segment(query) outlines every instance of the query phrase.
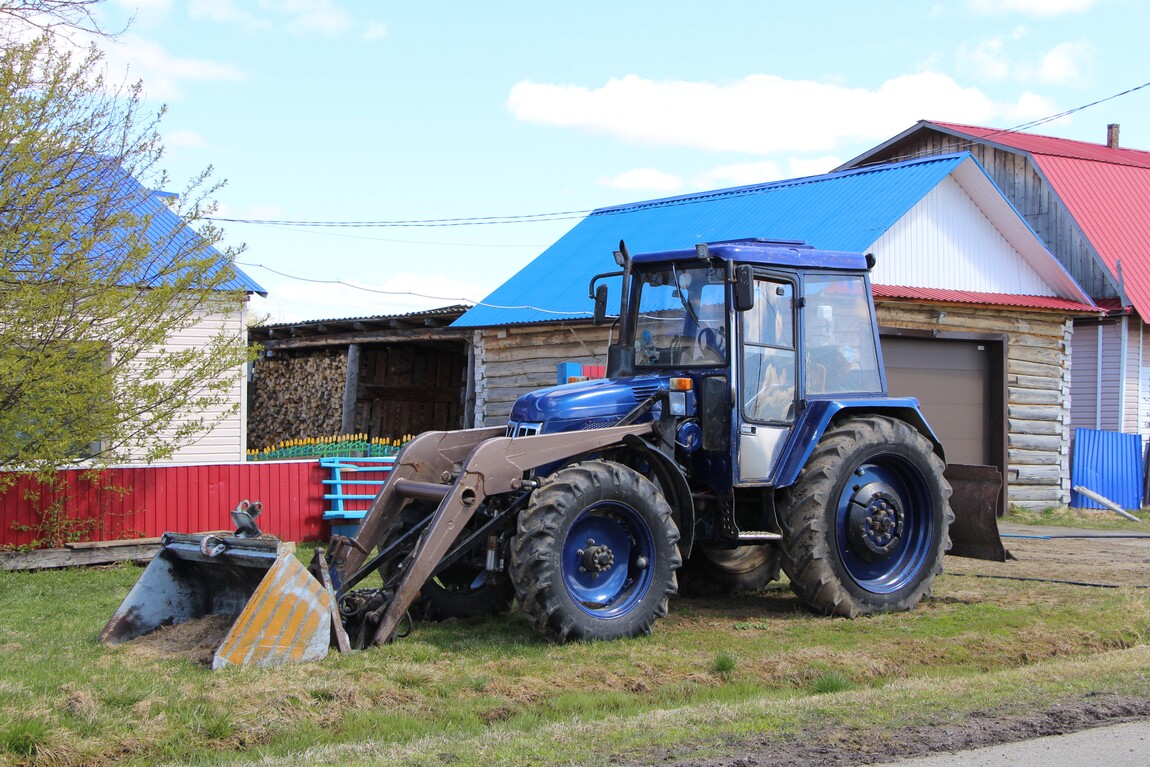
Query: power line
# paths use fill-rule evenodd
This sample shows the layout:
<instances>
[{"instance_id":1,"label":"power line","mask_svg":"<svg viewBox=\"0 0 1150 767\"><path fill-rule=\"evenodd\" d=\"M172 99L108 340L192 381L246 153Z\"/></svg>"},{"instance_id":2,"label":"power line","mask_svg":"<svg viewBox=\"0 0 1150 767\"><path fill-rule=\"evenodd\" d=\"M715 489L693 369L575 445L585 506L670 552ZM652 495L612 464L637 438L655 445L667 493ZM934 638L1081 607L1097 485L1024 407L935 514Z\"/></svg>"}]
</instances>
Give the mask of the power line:
<instances>
[{"instance_id":1,"label":"power line","mask_svg":"<svg viewBox=\"0 0 1150 767\"><path fill-rule=\"evenodd\" d=\"M331 279L309 278L291 274L263 264L237 261L235 263L241 266L261 268L280 276L297 281L316 284L327 284L338 285L375 294L417 297L440 301L468 304L496 309L513 310L531 310L543 313L563 316L582 315L591 316L593 312L582 310L564 311L543 308L531 305L501 305L488 303L468 298L436 296L409 291L391 291L363 286L337 279Z\"/></svg>"},{"instance_id":2,"label":"power line","mask_svg":"<svg viewBox=\"0 0 1150 767\"><path fill-rule=\"evenodd\" d=\"M498 216L391 220L359 221L305 221L206 217L215 222L279 226L335 228L439 227L469 226L560 221L583 217L594 209L562 211L548 213Z\"/></svg>"},{"instance_id":3,"label":"power line","mask_svg":"<svg viewBox=\"0 0 1150 767\"><path fill-rule=\"evenodd\" d=\"M627 212L623 210L583 209L544 213L500 216L481 216L446 218L350 221L304 221L210 217L205 219L215 222L284 227L325 228L425 228L515 224L570 220L583 217L598 210L606 214ZM1098 105L1150 87L1150 81L1080 106L1004 129L997 130L959 145L969 148L981 141L997 136L1027 130L1057 120ZM916 158L917 154L883 159L881 163ZM454 243L428 243L416 241L382 240L410 244L433 244L454 245ZM694 200L683 200L671 204L690 204ZM715 192L703 192L699 194L705 197Z\"/></svg>"}]
</instances>

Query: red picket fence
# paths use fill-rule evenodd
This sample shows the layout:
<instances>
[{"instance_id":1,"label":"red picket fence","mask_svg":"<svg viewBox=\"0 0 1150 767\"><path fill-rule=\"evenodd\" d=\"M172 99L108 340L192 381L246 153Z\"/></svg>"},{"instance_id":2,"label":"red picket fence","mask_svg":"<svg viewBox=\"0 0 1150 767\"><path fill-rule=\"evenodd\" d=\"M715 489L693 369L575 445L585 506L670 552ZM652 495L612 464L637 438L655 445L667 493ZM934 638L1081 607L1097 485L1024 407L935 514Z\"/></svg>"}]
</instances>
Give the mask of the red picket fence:
<instances>
[{"instance_id":1,"label":"red picket fence","mask_svg":"<svg viewBox=\"0 0 1150 767\"><path fill-rule=\"evenodd\" d=\"M287 541L315 541L327 538L328 528L322 520L325 471L316 460L281 462L256 462L240 464L118 468L101 471L94 482L82 471L63 471L62 489L56 491L37 485L34 480L21 476L15 485L0 495L0 545L28 545L37 534L13 526L35 526L41 520L36 509L46 509L54 497L63 497L66 517L92 529L86 540L110 540L158 536L167 531L196 532L228 529L232 526L230 512L240 500L262 501L263 511L257 522L263 530ZM27 498L27 491L39 491L40 498L34 501Z\"/></svg>"}]
</instances>

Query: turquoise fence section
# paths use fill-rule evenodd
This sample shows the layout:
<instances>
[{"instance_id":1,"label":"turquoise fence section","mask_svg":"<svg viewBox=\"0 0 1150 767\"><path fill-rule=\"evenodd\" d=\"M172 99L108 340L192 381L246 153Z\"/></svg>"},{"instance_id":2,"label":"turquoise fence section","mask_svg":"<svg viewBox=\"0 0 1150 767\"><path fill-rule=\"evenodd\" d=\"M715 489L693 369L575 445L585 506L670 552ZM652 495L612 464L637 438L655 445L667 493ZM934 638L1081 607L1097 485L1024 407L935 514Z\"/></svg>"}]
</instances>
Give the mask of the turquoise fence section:
<instances>
[{"instance_id":1,"label":"turquoise fence section","mask_svg":"<svg viewBox=\"0 0 1150 767\"><path fill-rule=\"evenodd\" d=\"M325 507L322 517L330 526L332 535L354 535L360 523L380 489L385 483L394 465L395 455L377 457L322 457L319 465L330 474L323 482L325 489L324 495Z\"/></svg>"},{"instance_id":2,"label":"turquoise fence section","mask_svg":"<svg viewBox=\"0 0 1150 767\"><path fill-rule=\"evenodd\" d=\"M1085 429L1075 429L1071 466L1071 487L1082 487L1095 492L1129 510L1139 510L1142 504L1143 456L1142 441L1140 435ZM1102 505L1072 490L1070 506L1078 508L1103 509Z\"/></svg>"}]
</instances>

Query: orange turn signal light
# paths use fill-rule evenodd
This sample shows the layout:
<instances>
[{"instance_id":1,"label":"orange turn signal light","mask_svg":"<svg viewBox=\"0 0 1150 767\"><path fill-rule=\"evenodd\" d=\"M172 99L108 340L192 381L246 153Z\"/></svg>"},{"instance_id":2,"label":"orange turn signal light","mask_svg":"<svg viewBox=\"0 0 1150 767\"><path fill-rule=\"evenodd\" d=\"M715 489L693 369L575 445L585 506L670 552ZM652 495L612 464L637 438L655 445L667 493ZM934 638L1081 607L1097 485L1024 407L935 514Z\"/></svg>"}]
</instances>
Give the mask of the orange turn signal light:
<instances>
[{"instance_id":1,"label":"orange turn signal light","mask_svg":"<svg viewBox=\"0 0 1150 767\"><path fill-rule=\"evenodd\" d=\"M693 380L688 377L676 377L669 379L669 389L672 391L690 391L693 387Z\"/></svg>"}]
</instances>

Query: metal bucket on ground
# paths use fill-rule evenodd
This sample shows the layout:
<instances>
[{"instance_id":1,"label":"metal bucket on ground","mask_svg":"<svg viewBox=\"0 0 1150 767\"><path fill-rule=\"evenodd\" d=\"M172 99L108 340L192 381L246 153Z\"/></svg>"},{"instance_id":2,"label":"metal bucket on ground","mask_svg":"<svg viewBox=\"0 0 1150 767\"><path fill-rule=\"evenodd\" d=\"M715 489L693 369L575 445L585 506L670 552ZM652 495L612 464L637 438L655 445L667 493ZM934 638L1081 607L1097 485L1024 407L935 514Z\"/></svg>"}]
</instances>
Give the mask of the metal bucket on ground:
<instances>
[{"instance_id":1,"label":"metal bucket on ground","mask_svg":"<svg viewBox=\"0 0 1150 767\"><path fill-rule=\"evenodd\" d=\"M296 559L292 547L271 536L263 536L253 524L247 528L242 524L235 535L165 533L160 549L102 631L98 641L111 644L129 641L162 628L215 616L232 619L229 630L213 654L212 669L235 665L273 666L288 662L316 660L326 656L331 639L333 600L328 590ZM237 510L249 508L242 504Z\"/></svg>"},{"instance_id":2,"label":"metal bucket on ground","mask_svg":"<svg viewBox=\"0 0 1150 767\"><path fill-rule=\"evenodd\" d=\"M950 504L955 517L950 529L952 548L947 552L951 555L994 561L1005 561L1014 557L1002 545L997 524L997 512L1002 486L1002 476L996 466L948 464L944 475L952 488Z\"/></svg>"}]
</instances>

